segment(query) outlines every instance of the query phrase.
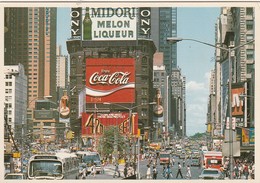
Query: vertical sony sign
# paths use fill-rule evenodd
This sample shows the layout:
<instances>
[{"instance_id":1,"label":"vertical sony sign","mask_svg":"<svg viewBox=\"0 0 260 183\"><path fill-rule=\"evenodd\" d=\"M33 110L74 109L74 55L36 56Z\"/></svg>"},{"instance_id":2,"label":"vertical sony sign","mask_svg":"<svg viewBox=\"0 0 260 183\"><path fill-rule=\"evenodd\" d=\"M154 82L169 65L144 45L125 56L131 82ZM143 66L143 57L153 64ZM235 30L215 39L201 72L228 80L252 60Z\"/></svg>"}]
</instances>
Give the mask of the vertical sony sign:
<instances>
[{"instance_id":1,"label":"vertical sony sign","mask_svg":"<svg viewBox=\"0 0 260 183\"><path fill-rule=\"evenodd\" d=\"M78 8L80 7L76 8L71 8L71 14L70 12L71 20L71 37L74 38L81 36L81 13L82 9L81 11L82 8Z\"/></svg>"},{"instance_id":2,"label":"vertical sony sign","mask_svg":"<svg viewBox=\"0 0 260 183\"><path fill-rule=\"evenodd\" d=\"M139 14L140 20L140 25L139 23L140 31L140 36L142 37L149 38L151 34L151 8L146 7L142 7L139 12L141 13Z\"/></svg>"}]
</instances>

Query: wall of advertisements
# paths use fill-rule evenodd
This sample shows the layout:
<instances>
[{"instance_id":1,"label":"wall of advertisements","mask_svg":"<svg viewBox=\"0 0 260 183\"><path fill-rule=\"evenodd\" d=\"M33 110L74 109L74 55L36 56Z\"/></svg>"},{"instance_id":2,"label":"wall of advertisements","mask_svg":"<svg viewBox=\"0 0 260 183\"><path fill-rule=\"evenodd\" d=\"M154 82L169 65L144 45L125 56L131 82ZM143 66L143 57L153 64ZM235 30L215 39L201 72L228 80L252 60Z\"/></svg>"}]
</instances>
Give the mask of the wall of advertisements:
<instances>
[{"instance_id":1,"label":"wall of advertisements","mask_svg":"<svg viewBox=\"0 0 260 183\"><path fill-rule=\"evenodd\" d=\"M102 135L105 129L111 126L117 126L119 129L120 133L125 134L129 133L129 113L121 112L117 112L119 113L82 113L82 135L83 137L96 135ZM138 115L134 113L132 116L132 134L136 136L138 129Z\"/></svg>"},{"instance_id":2,"label":"wall of advertisements","mask_svg":"<svg viewBox=\"0 0 260 183\"><path fill-rule=\"evenodd\" d=\"M106 102L119 103L135 103L135 59L131 58L87 58L86 63L86 103L102 103Z\"/></svg>"}]
</instances>

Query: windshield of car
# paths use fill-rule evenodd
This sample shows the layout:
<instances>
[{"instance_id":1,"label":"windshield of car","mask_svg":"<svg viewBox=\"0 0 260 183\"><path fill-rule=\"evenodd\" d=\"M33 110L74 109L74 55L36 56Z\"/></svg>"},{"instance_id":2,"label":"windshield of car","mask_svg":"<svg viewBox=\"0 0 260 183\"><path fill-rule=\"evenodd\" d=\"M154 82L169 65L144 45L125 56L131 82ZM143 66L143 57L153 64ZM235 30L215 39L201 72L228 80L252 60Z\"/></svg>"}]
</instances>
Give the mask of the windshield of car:
<instances>
[{"instance_id":1,"label":"windshield of car","mask_svg":"<svg viewBox=\"0 0 260 183\"><path fill-rule=\"evenodd\" d=\"M218 171L216 170L205 170L204 169L203 174L218 174Z\"/></svg>"}]
</instances>

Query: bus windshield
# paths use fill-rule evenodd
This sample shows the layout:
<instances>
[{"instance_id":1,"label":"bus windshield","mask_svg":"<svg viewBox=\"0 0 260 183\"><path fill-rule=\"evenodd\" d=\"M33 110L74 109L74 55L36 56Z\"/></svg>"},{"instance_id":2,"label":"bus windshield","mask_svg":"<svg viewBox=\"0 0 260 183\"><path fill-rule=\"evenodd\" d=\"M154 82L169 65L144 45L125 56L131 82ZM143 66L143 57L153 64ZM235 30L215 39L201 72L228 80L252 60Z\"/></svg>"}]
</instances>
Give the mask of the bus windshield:
<instances>
[{"instance_id":1,"label":"bus windshield","mask_svg":"<svg viewBox=\"0 0 260 183\"><path fill-rule=\"evenodd\" d=\"M98 154L93 154L95 155L88 155L84 156L82 160L84 164L85 163L93 163L101 161L100 160L100 158Z\"/></svg>"},{"instance_id":2,"label":"bus windshield","mask_svg":"<svg viewBox=\"0 0 260 183\"><path fill-rule=\"evenodd\" d=\"M29 168L29 176L35 177L42 176L62 176L62 166L61 162L57 161L44 161L40 160L42 161L32 161Z\"/></svg>"}]
</instances>

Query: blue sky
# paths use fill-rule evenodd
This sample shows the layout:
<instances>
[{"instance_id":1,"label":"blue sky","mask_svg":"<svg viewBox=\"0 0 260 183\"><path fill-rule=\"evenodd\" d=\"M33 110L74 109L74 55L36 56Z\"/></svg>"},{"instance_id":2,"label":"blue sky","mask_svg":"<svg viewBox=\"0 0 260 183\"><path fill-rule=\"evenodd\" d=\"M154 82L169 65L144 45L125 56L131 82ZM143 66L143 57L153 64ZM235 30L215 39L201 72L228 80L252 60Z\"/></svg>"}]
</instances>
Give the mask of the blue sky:
<instances>
[{"instance_id":1,"label":"blue sky","mask_svg":"<svg viewBox=\"0 0 260 183\"><path fill-rule=\"evenodd\" d=\"M183 41L178 43L177 50L177 59L178 65L181 69L183 75L186 76L186 96L187 112L186 116L187 124L187 135L192 135L198 132L205 132L206 128L205 124L206 122L207 104L209 92L209 85L208 81L210 70L214 69L214 64L213 60L215 48L191 41ZM214 44L215 36L215 25L220 12L220 8L198 8L200 7L192 8L185 7L177 9L177 31L178 37L195 39ZM62 54L68 54L66 48L66 41L70 36L70 8L58 8L58 17L57 21L58 25L57 38L57 43L62 46Z\"/></svg>"}]
</instances>

